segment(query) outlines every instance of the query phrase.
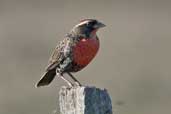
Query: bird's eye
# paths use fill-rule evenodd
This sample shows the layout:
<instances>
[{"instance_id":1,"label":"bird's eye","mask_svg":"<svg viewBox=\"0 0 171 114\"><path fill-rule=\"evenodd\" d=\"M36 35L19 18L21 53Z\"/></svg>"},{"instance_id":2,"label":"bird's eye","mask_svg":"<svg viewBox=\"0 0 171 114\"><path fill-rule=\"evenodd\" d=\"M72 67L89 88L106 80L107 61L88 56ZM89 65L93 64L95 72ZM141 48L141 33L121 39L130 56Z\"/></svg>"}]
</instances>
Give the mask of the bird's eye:
<instances>
[{"instance_id":1,"label":"bird's eye","mask_svg":"<svg viewBox=\"0 0 171 114\"><path fill-rule=\"evenodd\" d=\"M94 26L96 23L96 21L90 21L92 22L88 22L87 25L88 26Z\"/></svg>"},{"instance_id":2,"label":"bird's eye","mask_svg":"<svg viewBox=\"0 0 171 114\"><path fill-rule=\"evenodd\" d=\"M85 25L90 26L92 24L89 22Z\"/></svg>"}]
</instances>

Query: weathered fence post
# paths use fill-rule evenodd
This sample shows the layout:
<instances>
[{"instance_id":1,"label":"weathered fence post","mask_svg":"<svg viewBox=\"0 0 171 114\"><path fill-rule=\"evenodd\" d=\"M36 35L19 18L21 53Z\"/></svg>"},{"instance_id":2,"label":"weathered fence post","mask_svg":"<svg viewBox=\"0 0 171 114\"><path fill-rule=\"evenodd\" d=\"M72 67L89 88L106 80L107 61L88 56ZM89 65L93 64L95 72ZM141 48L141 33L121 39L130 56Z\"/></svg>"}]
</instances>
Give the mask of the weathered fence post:
<instances>
[{"instance_id":1,"label":"weathered fence post","mask_svg":"<svg viewBox=\"0 0 171 114\"><path fill-rule=\"evenodd\" d=\"M106 89L103 90L98 88L92 87L75 87L71 88L63 87L60 90L59 94L59 98L60 114L112 114L112 106L110 97Z\"/></svg>"}]
</instances>

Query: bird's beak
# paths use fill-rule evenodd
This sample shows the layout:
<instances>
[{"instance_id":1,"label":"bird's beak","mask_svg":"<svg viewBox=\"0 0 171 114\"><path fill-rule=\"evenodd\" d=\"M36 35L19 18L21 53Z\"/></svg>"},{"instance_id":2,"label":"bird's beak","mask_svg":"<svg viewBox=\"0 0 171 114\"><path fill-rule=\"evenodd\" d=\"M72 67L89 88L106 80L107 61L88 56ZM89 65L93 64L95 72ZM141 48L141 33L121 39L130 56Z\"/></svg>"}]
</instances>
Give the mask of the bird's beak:
<instances>
[{"instance_id":1,"label":"bird's beak","mask_svg":"<svg viewBox=\"0 0 171 114\"><path fill-rule=\"evenodd\" d=\"M98 29L99 28L101 28L106 26L106 25L100 22L99 22L93 27Z\"/></svg>"}]
</instances>

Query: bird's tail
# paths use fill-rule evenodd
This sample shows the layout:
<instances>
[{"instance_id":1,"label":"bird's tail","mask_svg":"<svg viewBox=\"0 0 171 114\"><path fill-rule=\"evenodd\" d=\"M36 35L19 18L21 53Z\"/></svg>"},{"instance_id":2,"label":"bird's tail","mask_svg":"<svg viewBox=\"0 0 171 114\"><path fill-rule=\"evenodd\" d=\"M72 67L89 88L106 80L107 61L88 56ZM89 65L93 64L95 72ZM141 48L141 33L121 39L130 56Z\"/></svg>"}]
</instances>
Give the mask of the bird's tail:
<instances>
[{"instance_id":1,"label":"bird's tail","mask_svg":"<svg viewBox=\"0 0 171 114\"><path fill-rule=\"evenodd\" d=\"M53 70L50 70L46 72L45 73L41 78L36 85L36 87L45 86L51 83L54 78L56 74L56 70L55 69L51 69Z\"/></svg>"}]
</instances>

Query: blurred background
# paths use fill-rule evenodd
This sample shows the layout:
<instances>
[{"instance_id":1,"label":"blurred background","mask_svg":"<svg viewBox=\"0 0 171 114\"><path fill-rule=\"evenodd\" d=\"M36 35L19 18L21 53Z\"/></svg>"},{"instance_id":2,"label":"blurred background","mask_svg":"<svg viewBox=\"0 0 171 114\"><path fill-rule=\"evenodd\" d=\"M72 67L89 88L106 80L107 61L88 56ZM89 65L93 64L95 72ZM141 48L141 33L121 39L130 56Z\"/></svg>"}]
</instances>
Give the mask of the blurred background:
<instances>
[{"instance_id":1,"label":"blurred background","mask_svg":"<svg viewBox=\"0 0 171 114\"><path fill-rule=\"evenodd\" d=\"M36 89L34 86L43 73L51 53L59 41L62 40L64 35L80 20L86 18L95 18L105 23L107 27L97 32L101 42L101 47L98 54L88 67L77 73L75 75L83 84L108 89L112 99L114 114L152 114L171 113L171 59L171 44L171 2L166 0L93 0L0 0L0 84L0 114L52 114L54 110L59 114L58 97L59 88L63 85L67 85L61 80L56 78L50 86Z\"/></svg>"}]
</instances>

